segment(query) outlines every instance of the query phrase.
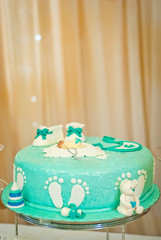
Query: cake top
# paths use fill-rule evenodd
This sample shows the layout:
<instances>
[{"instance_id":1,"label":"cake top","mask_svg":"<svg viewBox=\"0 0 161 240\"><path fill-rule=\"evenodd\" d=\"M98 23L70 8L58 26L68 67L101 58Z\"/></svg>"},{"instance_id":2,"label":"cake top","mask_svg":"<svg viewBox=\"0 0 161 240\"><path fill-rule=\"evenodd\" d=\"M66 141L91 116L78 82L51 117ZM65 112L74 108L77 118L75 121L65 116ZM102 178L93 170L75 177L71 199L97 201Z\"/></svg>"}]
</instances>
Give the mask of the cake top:
<instances>
[{"instance_id":1,"label":"cake top","mask_svg":"<svg viewBox=\"0 0 161 240\"><path fill-rule=\"evenodd\" d=\"M129 164L129 166L135 157L136 161L141 161L141 159L150 158L151 160L152 155L150 151L146 147L142 146L141 150L135 151L121 152L109 150L108 149L109 148L114 147L114 144L110 143L106 143L104 142L102 137L86 137L85 140L84 144L94 145L98 144L104 146L102 147L107 148L107 149L107 150L103 150L105 155L105 158L98 157L85 156L77 158L77 156L75 159L71 153L69 158L68 156L63 157L57 156L46 157L46 155L44 152L44 148L45 150L46 153L48 149L54 147L55 150L55 144L51 146L45 147L45 149L44 146L36 147L32 145L25 148L19 151L16 156L17 161L26 161L27 158L28 160L28 164L33 163L39 164L47 168L50 168L54 163L54 167L59 166L62 164L62 166L66 165L66 167L70 169L70 165L71 163L73 168L74 166L78 167L79 165L80 169L82 169L84 165L89 166L90 169L94 169L98 167L97 164L99 165L99 168L113 167L114 164L118 164L122 159L124 161L126 166L125 167ZM74 149L70 150L74 152ZM97 149L98 147L93 146Z\"/></svg>"},{"instance_id":2,"label":"cake top","mask_svg":"<svg viewBox=\"0 0 161 240\"><path fill-rule=\"evenodd\" d=\"M112 168L116 165L115 164L119 165L121 161L125 163L125 167L129 166L130 168L133 159L138 162L147 157L147 161L152 158L152 154L149 150L138 143L129 141L119 140L112 137L107 136L101 137L84 137L83 130L84 124L74 122L66 125L67 132L65 138L63 131L63 125L53 126L49 128L42 126L37 130L37 134L34 140L32 145L27 147L19 152L16 156L16 161L27 161L29 164L38 165L47 170L51 168L54 164L55 169L62 167L62 171L64 169L70 171L72 165L72 172L74 168L78 171L83 171L88 169L91 171L95 171L99 168L100 171L107 171L107 169Z\"/></svg>"}]
</instances>

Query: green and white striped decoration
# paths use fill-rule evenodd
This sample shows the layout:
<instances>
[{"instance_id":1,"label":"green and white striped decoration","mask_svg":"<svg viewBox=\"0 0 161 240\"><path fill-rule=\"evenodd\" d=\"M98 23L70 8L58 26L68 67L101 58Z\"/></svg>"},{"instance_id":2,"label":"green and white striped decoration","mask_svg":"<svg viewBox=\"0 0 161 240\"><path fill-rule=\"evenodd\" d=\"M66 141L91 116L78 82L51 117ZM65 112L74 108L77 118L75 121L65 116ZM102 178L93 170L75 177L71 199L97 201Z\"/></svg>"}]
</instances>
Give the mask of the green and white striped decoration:
<instances>
[{"instance_id":1,"label":"green and white striped decoration","mask_svg":"<svg viewBox=\"0 0 161 240\"><path fill-rule=\"evenodd\" d=\"M9 195L9 199L7 205L7 207L12 208L20 208L24 206L24 201L20 190L16 182L14 182L11 188Z\"/></svg>"}]
</instances>

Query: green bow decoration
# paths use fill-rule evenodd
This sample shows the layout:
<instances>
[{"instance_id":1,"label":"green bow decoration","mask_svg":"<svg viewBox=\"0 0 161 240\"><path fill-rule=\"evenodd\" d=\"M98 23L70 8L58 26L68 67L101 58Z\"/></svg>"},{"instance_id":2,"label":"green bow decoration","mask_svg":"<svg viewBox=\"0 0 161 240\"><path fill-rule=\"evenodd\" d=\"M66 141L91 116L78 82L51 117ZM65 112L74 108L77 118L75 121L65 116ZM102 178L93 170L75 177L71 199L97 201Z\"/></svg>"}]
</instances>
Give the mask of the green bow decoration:
<instances>
[{"instance_id":1,"label":"green bow decoration","mask_svg":"<svg viewBox=\"0 0 161 240\"><path fill-rule=\"evenodd\" d=\"M67 133L67 137L71 136L69 135L75 134L79 137L82 137L81 132L82 134L82 129L80 128L74 128L71 126L69 126Z\"/></svg>"},{"instance_id":2,"label":"green bow decoration","mask_svg":"<svg viewBox=\"0 0 161 240\"><path fill-rule=\"evenodd\" d=\"M49 129L45 128L44 129L40 130L42 129L37 129L37 134L35 138L35 139L39 137L40 135L44 141L46 138L47 133L48 134L52 134L53 132L54 131L49 131Z\"/></svg>"}]
</instances>

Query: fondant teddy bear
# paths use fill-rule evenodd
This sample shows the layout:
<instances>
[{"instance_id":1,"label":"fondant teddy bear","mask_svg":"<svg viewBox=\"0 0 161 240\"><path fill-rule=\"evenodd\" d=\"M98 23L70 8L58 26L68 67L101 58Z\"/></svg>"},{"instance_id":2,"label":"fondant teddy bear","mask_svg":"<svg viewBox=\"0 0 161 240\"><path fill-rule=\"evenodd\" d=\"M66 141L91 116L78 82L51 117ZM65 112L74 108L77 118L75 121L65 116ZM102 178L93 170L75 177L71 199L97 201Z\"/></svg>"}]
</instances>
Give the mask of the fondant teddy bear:
<instances>
[{"instance_id":1,"label":"fondant teddy bear","mask_svg":"<svg viewBox=\"0 0 161 240\"><path fill-rule=\"evenodd\" d=\"M122 181L120 185L120 190L121 194L120 199L120 204L117 208L118 212L126 216L130 216L132 215L134 211L138 214L140 214L142 213L144 209L143 207L138 204L140 204L139 199L136 194L136 189L138 181L136 180L130 181L132 180L126 179Z\"/></svg>"}]
</instances>

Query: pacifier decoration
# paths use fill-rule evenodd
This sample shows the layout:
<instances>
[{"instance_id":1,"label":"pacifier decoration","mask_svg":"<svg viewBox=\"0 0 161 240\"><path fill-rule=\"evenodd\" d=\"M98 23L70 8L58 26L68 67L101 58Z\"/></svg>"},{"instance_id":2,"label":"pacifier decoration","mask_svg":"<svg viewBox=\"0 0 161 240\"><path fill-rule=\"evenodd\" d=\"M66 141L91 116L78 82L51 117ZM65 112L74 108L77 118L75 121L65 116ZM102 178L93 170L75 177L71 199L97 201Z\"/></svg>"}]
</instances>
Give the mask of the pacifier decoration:
<instances>
[{"instance_id":1,"label":"pacifier decoration","mask_svg":"<svg viewBox=\"0 0 161 240\"><path fill-rule=\"evenodd\" d=\"M114 144L113 146L103 147L102 143L94 144L92 145L97 146L98 146L103 150L105 150L117 152L127 152L138 151L142 149L142 145L138 143L130 141L115 140L115 138L107 136L104 136L102 140L104 141L102 142Z\"/></svg>"},{"instance_id":2,"label":"pacifier decoration","mask_svg":"<svg viewBox=\"0 0 161 240\"><path fill-rule=\"evenodd\" d=\"M78 139L78 138L83 142L85 141L85 137L82 132L82 128L86 125L80 123L74 122L73 122L69 124L66 124L67 133L65 139L65 141L70 141L74 139Z\"/></svg>"},{"instance_id":3,"label":"pacifier decoration","mask_svg":"<svg viewBox=\"0 0 161 240\"><path fill-rule=\"evenodd\" d=\"M83 218L85 217L85 213L80 209L77 208L76 204L72 203L68 205L70 206L68 207L63 207L61 210L61 215L65 217L70 217L72 219L79 217L77 218Z\"/></svg>"},{"instance_id":4,"label":"pacifier decoration","mask_svg":"<svg viewBox=\"0 0 161 240\"><path fill-rule=\"evenodd\" d=\"M45 126L40 126L37 130L37 134L34 140L32 145L35 146L45 146L54 144L58 142L63 139L64 139L63 129L62 131L62 129L63 125L56 125L58 126L53 126L48 128Z\"/></svg>"},{"instance_id":5,"label":"pacifier decoration","mask_svg":"<svg viewBox=\"0 0 161 240\"><path fill-rule=\"evenodd\" d=\"M10 191L9 195L9 199L7 205L8 208L20 208L24 206L25 205L24 202L21 192L16 182L13 182L13 184Z\"/></svg>"}]
</instances>

